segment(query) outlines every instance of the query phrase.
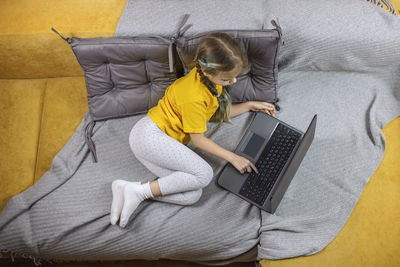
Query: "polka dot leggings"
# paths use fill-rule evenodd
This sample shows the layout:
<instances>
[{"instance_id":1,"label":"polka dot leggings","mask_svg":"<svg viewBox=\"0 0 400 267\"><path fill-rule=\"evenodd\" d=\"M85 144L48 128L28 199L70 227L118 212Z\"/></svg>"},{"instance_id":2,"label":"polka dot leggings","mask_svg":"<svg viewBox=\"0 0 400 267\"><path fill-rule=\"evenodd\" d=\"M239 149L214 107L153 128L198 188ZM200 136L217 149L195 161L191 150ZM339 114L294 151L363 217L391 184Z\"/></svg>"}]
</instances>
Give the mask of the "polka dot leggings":
<instances>
[{"instance_id":1,"label":"polka dot leggings","mask_svg":"<svg viewBox=\"0 0 400 267\"><path fill-rule=\"evenodd\" d=\"M162 195L154 198L155 200L182 205L190 205L198 201L202 193L202 188L208 185L213 177L213 171L210 165L202 158L188 147L164 133L148 116L146 116L137 122L130 132L129 143L132 150L137 159L154 174L159 177L158 181Z\"/></svg>"}]
</instances>

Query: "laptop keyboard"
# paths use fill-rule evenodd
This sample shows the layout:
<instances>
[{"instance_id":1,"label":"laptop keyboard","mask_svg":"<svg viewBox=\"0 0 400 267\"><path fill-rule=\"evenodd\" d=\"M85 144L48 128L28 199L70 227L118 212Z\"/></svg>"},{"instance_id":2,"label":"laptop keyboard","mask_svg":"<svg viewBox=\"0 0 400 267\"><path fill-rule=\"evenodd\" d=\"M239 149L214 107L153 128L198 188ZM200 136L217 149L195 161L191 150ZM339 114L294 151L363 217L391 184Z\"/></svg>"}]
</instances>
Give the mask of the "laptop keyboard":
<instances>
[{"instance_id":1,"label":"laptop keyboard","mask_svg":"<svg viewBox=\"0 0 400 267\"><path fill-rule=\"evenodd\" d=\"M301 135L293 130L279 123L259 159L255 165L260 173L251 172L241 188L239 194L249 199L262 206L269 194L278 177L299 139Z\"/></svg>"}]
</instances>

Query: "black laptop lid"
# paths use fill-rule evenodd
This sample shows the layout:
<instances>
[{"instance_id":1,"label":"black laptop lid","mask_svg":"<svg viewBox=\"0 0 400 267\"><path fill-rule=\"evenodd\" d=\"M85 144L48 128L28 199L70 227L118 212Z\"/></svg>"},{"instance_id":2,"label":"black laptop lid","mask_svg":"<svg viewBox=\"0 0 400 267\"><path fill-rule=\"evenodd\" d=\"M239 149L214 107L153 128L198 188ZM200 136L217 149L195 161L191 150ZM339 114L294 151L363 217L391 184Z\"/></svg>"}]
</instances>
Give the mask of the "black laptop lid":
<instances>
[{"instance_id":1,"label":"black laptop lid","mask_svg":"<svg viewBox=\"0 0 400 267\"><path fill-rule=\"evenodd\" d=\"M317 116L315 114L308 128L301 141L296 152L293 157L288 164L288 166L279 183L274 190L272 196L272 200L270 196L271 213L274 213L289 185L301 163L312 142L314 138L316 128Z\"/></svg>"}]
</instances>

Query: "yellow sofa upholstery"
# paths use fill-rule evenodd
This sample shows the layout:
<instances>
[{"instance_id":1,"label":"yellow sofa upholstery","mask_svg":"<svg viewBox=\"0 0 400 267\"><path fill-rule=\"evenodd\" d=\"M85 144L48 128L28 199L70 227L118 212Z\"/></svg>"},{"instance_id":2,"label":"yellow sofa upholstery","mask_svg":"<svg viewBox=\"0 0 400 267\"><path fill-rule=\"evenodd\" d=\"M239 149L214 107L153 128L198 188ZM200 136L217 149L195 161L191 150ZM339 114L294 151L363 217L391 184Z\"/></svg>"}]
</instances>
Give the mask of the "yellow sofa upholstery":
<instances>
[{"instance_id":1,"label":"yellow sofa upholstery","mask_svg":"<svg viewBox=\"0 0 400 267\"><path fill-rule=\"evenodd\" d=\"M9 199L34 184L49 169L53 158L72 136L87 110L86 88L83 73L70 47L58 36L49 30L52 26L67 37L112 37L126 0L66 0L60 1L42 0L38 1L24 0L1 0L0 5L0 57L2 61L0 65L0 120L2 124L0 130L0 210L4 207ZM398 159L400 148L400 117L387 125L384 130L387 148L381 165L372 177L344 228L332 242L322 251L313 256L274 261L262 260L260 265L265 266L400 266L400 224L400 165ZM400 9L400 0L393 1L397 11Z\"/></svg>"},{"instance_id":2,"label":"yellow sofa upholstery","mask_svg":"<svg viewBox=\"0 0 400 267\"><path fill-rule=\"evenodd\" d=\"M86 89L82 70L71 49L61 38L51 31L52 26L67 36L84 38L89 37L109 37L113 35L126 0L90 0L84 2L72 0L54 2L47 0L36 1L22 0L6 0L0 2L0 56L2 60L0 67L0 118L4 123L0 130L0 165L0 210L4 207L7 201L14 195L23 191L37 181L50 167L52 159L71 137L87 109Z\"/></svg>"}]
</instances>

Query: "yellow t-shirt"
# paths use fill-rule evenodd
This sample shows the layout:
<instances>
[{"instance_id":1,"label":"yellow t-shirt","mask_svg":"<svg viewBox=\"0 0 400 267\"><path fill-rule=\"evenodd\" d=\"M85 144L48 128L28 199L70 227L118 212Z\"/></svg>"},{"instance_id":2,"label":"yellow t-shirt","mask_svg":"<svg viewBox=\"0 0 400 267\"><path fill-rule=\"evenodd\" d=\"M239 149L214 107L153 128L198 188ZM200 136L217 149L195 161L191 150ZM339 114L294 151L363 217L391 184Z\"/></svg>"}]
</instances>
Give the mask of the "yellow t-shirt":
<instances>
[{"instance_id":1,"label":"yellow t-shirt","mask_svg":"<svg viewBox=\"0 0 400 267\"><path fill-rule=\"evenodd\" d=\"M195 66L187 75L177 80L167 88L165 94L155 107L151 108L147 115L157 124L160 129L173 138L184 144L189 143L191 139L189 133L204 133L207 129L206 124L219 107L218 100L200 80L199 75L197 71ZM222 91L222 86L218 85L215 87L220 94Z\"/></svg>"}]
</instances>

